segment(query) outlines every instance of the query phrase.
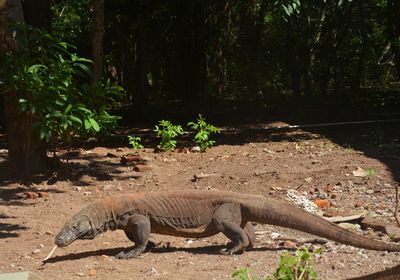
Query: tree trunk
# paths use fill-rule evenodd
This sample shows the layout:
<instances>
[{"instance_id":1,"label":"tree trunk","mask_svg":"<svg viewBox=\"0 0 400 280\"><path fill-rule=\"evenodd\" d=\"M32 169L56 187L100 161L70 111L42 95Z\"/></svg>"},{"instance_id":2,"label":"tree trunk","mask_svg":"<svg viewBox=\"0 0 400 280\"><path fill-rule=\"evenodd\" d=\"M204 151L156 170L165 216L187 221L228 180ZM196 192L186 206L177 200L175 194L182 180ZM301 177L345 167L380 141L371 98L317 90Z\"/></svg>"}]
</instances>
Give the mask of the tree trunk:
<instances>
[{"instance_id":1,"label":"tree trunk","mask_svg":"<svg viewBox=\"0 0 400 280\"><path fill-rule=\"evenodd\" d=\"M391 43L391 46L394 57L394 61L396 73L396 78L400 81L400 44L399 40L400 34L400 11L397 9L400 9L400 5L397 0L392 0L387 2L387 30L389 39Z\"/></svg>"},{"instance_id":2,"label":"tree trunk","mask_svg":"<svg viewBox=\"0 0 400 280\"><path fill-rule=\"evenodd\" d=\"M365 13L364 1L362 0L357 1L357 5L359 13L359 26L361 37L361 48L357 66L357 70L356 75L352 84L353 89L358 91L361 87L361 83L364 76L365 64L365 60L367 52L368 41L366 16Z\"/></svg>"},{"instance_id":3,"label":"tree trunk","mask_svg":"<svg viewBox=\"0 0 400 280\"><path fill-rule=\"evenodd\" d=\"M286 56L288 66L292 81L292 88L293 92L296 96L300 96L301 92L300 83L300 77L299 73L297 57L296 52L296 43L294 38L293 29L293 22L294 21L289 18L287 24L286 23L287 29L286 33L287 43L287 58Z\"/></svg>"},{"instance_id":4,"label":"tree trunk","mask_svg":"<svg viewBox=\"0 0 400 280\"><path fill-rule=\"evenodd\" d=\"M44 29L49 30L51 26L50 0L24 0L22 3L24 14L25 24L31 25L35 27Z\"/></svg>"},{"instance_id":5,"label":"tree trunk","mask_svg":"<svg viewBox=\"0 0 400 280\"><path fill-rule=\"evenodd\" d=\"M46 153L46 147L40 140L38 131L34 131L32 127L33 117L32 113L20 113L18 101L21 97L27 95L16 91L6 92L4 97L5 107L5 116L7 132L8 152L8 162L11 173L18 175L23 175L35 172L44 171L50 167L50 161ZM17 42L13 40L15 37L8 33L8 19L18 22L24 22L24 14L20 0L12 0L4 1L0 1L0 52L13 51L18 48Z\"/></svg>"},{"instance_id":6,"label":"tree trunk","mask_svg":"<svg viewBox=\"0 0 400 280\"><path fill-rule=\"evenodd\" d=\"M92 50L93 64L92 83L95 83L101 80L103 73L104 54L103 47L103 41L105 26L105 21L104 16L105 18L104 0L93 0L93 6L92 29Z\"/></svg>"},{"instance_id":7,"label":"tree trunk","mask_svg":"<svg viewBox=\"0 0 400 280\"><path fill-rule=\"evenodd\" d=\"M195 1L193 9L193 38L192 49L191 78L191 85L189 89L191 95L190 102L198 105L202 105L204 95L206 79L206 39L205 12L204 1Z\"/></svg>"},{"instance_id":8,"label":"tree trunk","mask_svg":"<svg viewBox=\"0 0 400 280\"><path fill-rule=\"evenodd\" d=\"M136 112L140 114L144 114L146 112L146 108L148 104L148 98L150 87L148 81L148 62L149 58L148 47L148 21L150 10L150 4L146 0L141 3L141 10L138 16L138 35L137 58L137 67L138 89L133 96L133 107Z\"/></svg>"},{"instance_id":9,"label":"tree trunk","mask_svg":"<svg viewBox=\"0 0 400 280\"><path fill-rule=\"evenodd\" d=\"M338 92L341 84L339 80L340 75L339 70L339 63L340 59L338 54L344 40L349 32L349 25L351 20L352 12L352 2L348 4L344 4L342 8L336 7L338 15L334 18L335 22L331 24L337 25L336 27L332 27L328 40L329 51L326 52L325 69L326 71L321 74L321 93L325 94L329 91L327 90L331 79L333 79L334 85L334 93Z\"/></svg>"},{"instance_id":10,"label":"tree trunk","mask_svg":"<svg viewBox=\"0 0 400 280\"><path fill-rule=\"evenodd\" d=\"M250 71L248 71L248 87L250 95L254 97L258 94L259 88L259 78L261 73L263 72L261 68L262 63L259 56L261 43L262 34L264 27L264 18L266 13L268 2L266 1L261 1L261 3L258 3L260 6L256 20L254 26L253 33L250 44L249 53L249 59Z\"/></svg>"}]
</instances>

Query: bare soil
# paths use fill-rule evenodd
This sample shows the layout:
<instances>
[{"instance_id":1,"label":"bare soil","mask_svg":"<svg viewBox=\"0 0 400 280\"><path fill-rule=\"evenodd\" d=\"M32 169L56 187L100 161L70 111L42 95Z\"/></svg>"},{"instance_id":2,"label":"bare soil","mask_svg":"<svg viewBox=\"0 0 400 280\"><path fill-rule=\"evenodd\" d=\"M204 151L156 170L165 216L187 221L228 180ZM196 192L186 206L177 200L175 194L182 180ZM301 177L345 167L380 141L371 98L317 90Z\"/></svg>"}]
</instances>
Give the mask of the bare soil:
<instances>
[{"instance_id":1,"label":"bare soil","mask_svg":"<svg viewBox=\"0 0 400 280\"><path fill-rule=\"evenodd\" d=\"M43 265L42 260L54 246L54 237L66 221L86 204L100 198L127 192L168 190L227 190L272 197L287 201L287 190L294 189L312 201L325 193L331 203L330 211L342 211L352 214L367 211L369 216L377 216L388 222L394 222L393 214L395 193L394 186L398 184L400 172L400 123L388 123L384 124L331 127L315 129L288 131L263 129L267 124L226 128L217 138L218 145L203 153L192 153L187 149L171 152L155 153L153 147L136 151L151 169L140 172L134 170L135 163L120 164L120 157L136 152L127 147L125 136L111 145L99 143L95 147L77 148L66 163L66 151L60 151L59 155L63 160L59 169L49 174L24 180L8 179L2 170L5 179L0 181L0 273L30 270L47 279L232 279L232 272L248 266L254 274L260 276L271 275L277 267L280 254L288 249L281 242L270 238L271 233L278 233L285 237L306 238L310 235L282 228L265 225L257 225L257 245L241 255L227 256L218 253L228 241L222 234L204 239L191 239L152 235L150 239L159 245L135 259L121 260L112 257L132 245L121 231L107 232L93 240L77 241L64 248L58 248L51 259ZM388 269L399 264L400 254L363 250L329 241L326 245L312 244L312 248L323 247L323 253L314 260L314 267L318 274L318 279L345 279ZM388 236L371 230L358 230L360 234L390 242ZM352 174L358 168L368 171L368 176L357 177ZM145 136L148 132L136 128L135 132ZM208 177L194 179L199 174L213 174ZM155 139L150 139L145 146L153 145ZM4 149L1 154L3 161L7 153ZM188 145L183 141L180 146Z\"/></svg>"}]
</instances>

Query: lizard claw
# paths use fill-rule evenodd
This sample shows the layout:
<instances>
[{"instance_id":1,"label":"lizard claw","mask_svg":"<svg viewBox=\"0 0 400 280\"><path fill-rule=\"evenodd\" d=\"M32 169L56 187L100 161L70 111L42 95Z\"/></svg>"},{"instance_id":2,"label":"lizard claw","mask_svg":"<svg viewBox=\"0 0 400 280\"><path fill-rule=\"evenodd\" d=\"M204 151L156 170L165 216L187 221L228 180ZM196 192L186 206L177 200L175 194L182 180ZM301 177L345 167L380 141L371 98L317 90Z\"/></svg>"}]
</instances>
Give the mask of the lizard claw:
<instances>
[{"instance_id":1,"label":"lizard claw","mask_svg":"<svg viewBox=\"0 0 400 280\"><path fill-rule=\"evenodd\" d=\"M124 252L123 251L116 255L115 257L119 259L126 259L135 258L139 257L139 256L143 250L133 249L133 250L126 253Z\"/></svg>"},{"instance_id":2,"label":"lizard claw","mask_svg":"<svg viewBox=\"0 0 400 280\"><path fill-rule=\"evenodd\" d=\"M223 255L232 255L232 251L227 249L222 249L221 251L220 249L220 253Z\"/></svg>"},{"instance_id":3,"label":"lizard claw","mask_svg":"<svg viewBox=\"0 0 400 280\"><path fill-rule=\"evenodd\" d=\"M127 254L124 252L122 251L116 255L115 258L120 259L127 259Z\"/></svg>"}]
</instances>

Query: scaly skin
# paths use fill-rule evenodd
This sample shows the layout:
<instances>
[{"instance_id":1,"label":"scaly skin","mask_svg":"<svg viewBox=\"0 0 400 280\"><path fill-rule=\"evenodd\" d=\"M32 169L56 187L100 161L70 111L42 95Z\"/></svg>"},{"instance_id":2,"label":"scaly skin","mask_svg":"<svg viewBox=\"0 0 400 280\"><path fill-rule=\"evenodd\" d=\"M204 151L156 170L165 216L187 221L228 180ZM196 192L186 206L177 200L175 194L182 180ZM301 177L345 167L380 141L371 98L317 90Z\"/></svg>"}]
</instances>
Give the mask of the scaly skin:
<instances>
[{"instance_id":1,"label":"scaly skin","mask_svg":"<svg viewBox=\"0 0 400 280\"><path fill-rule=\"evenodd\" d=\"M130 251L118 253L117 257L125 259L137 257L144 251L149 240L150 233L154 233L193 238L199 238L211 236L221 232L233 242L233 247L226 252L230 254L242 252L248 247L254 244L254 231L251 222L275 225L298 230L339 242L361 248L380 251L400 251L400 244L386 243L369 239L357 234L339 227L322 218L307 212L297 207L277 200L239 193L212 191L178 191L174 192L160 192L136 193L110 197L91 204L84 208L68 221L55 239L56 246L66 246L78 239L94 239L99 233L109 230L123 229L128 238L136 244Z\"/></svg>"}]
</instances>

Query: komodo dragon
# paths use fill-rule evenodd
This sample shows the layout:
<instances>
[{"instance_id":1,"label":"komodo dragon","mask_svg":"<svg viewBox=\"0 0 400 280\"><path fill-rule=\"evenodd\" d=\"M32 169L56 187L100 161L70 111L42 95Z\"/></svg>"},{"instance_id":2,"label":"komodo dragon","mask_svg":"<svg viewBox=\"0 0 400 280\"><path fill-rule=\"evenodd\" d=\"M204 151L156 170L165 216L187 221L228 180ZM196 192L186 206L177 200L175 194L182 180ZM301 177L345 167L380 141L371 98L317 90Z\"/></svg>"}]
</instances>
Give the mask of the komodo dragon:
<instances>
[{"instance_id":1,"label":"komodo dragon","mask_svg":"<svg viewBox=\"0 0 400 280\"><path fill-rule=\"evenodd\" d=\"M239 193L214 191L175 191L173 192L143 192L109 197L89 205L81 210L66 223L55 239L56 245L60 247L69 245L77 239L93 239L100 233L110 230L123 229L128 238L135 243L131 251L118 253L117 258L126 259L139 256L145 249L151 233L193 238L199 238L211 236L221 232L233 242L233 246L224 253L231 254L242 252L248 247L254 244L254 230L251 222L275 225L298 230L356 247L380 251L400 251L400 244L382 242L370 239L344 229L322 218L291 205L274 199Z\"/></svg>"}]
</instances>

